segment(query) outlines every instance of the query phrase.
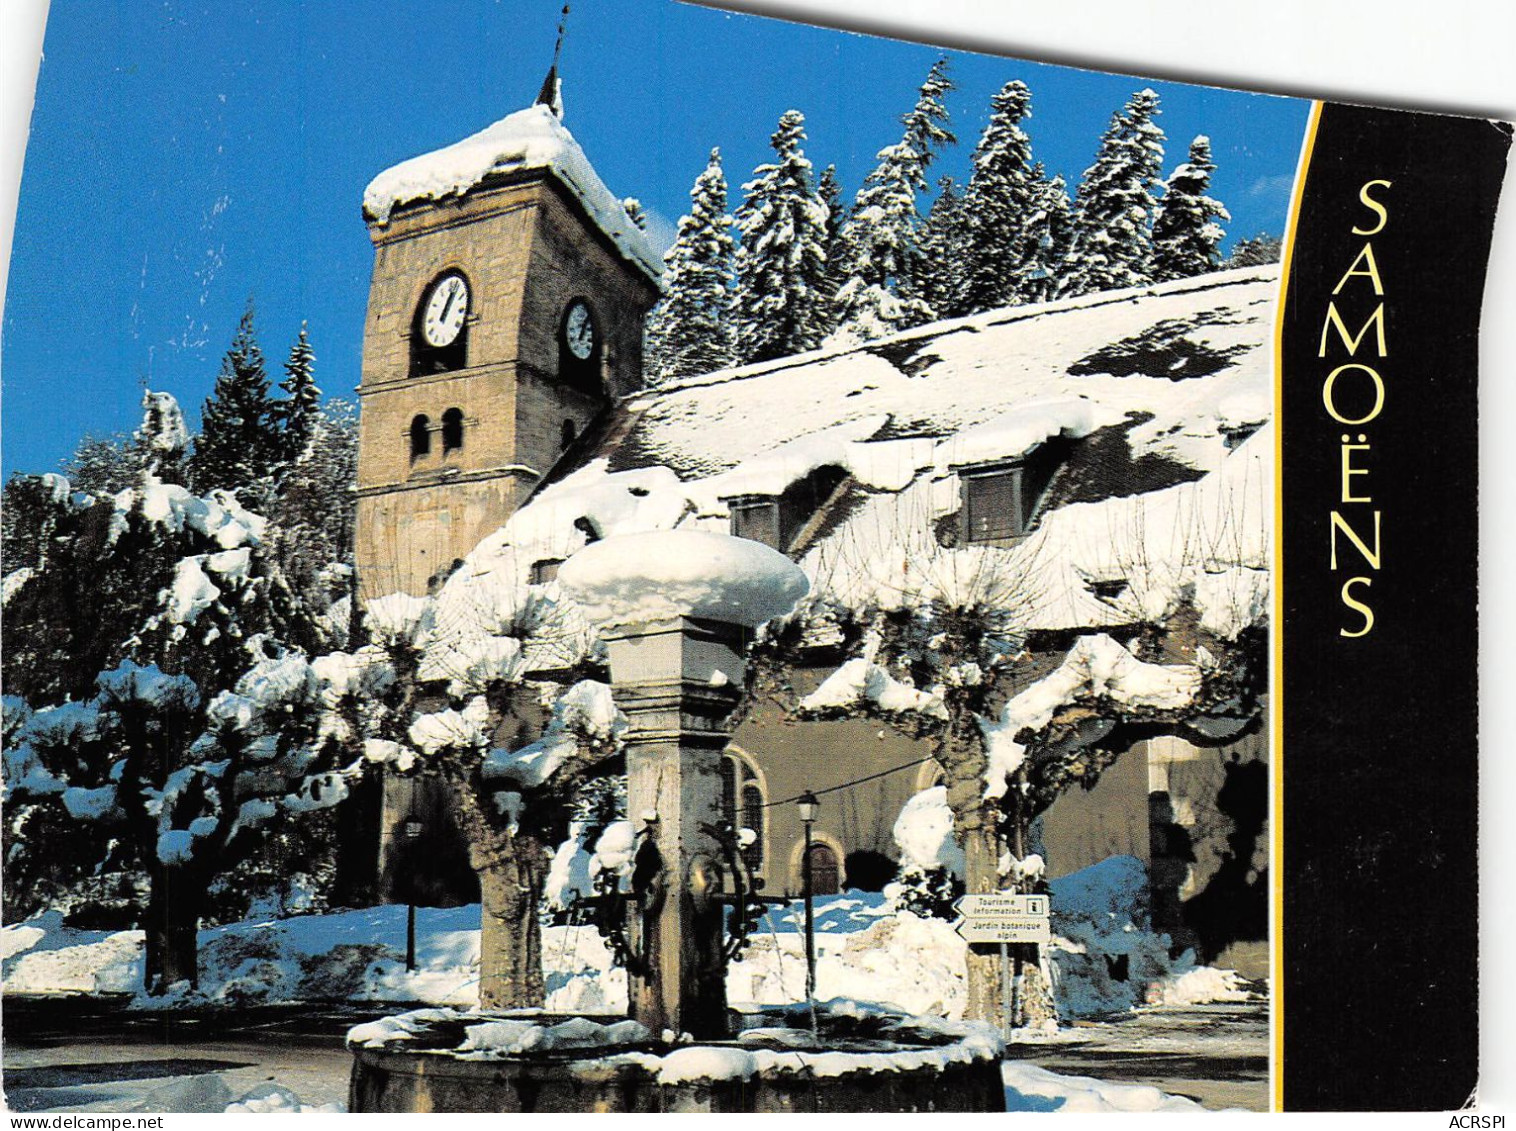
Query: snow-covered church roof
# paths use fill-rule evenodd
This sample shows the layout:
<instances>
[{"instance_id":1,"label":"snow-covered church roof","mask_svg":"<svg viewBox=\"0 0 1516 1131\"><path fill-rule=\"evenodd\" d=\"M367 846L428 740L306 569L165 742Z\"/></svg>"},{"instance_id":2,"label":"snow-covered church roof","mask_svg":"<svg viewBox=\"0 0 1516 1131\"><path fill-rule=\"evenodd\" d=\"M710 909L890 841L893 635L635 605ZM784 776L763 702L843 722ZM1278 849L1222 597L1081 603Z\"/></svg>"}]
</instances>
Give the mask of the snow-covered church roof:
<instances>
[{"instance_id":1,"label":"snow-covered church roof","mask_svg":"<svg viewBox=\"0 0 1516 1131\"><path fill-rule=\"evenodd\" d=\"M1168 459L1200 472L1215 470L1226 455L1225 432L1267 420L1272 410L1273 321L1278 285L1276 266L1220 272L1147 288L1103 292L1045 304L1011 307L938 323L851 348L825 350L683 380L644 392L624 405L635 423L612 458L613 468L665 463L687 479L729 473L787 445L835 428L857 442L907 441L889 449L920 471L924 451L941 467L1020 455L1051 434L1083 435L1127 421L1132 455Z\"/></svg>"},{"instance_id":2,"label":"snow-covered church roof","mask_svg":"<svg viewBox=\"0 0 1516 1131\"><path fill-rule=\"evenodd\" d=\"M1143 288L1000 310L925 326L878 341L694 377L629 397L567 454L525 506L474 551L445 587L457 595L479 585L524 585L534 563L567 559L593 538L671 529L727 531L733 500L781 494L820 469L829 469L801 531L786 549L812 580L812 600L865 609L961 599L976 585L1027 629L1080 630L1162 621L1187 600L1199 611L1202 628L1226 639L1267 616L1273 507L1273 331L1279 283L1278 267L1221 272ZM960 537L964 473L1025 461L1045 450L1058 464L1022 538L991 545Z\"/></svg>"},{"instance_id":3,"label":"snow-covered church roof","mask_svg":"<svg viewBox=\"0 0 1516 1131\"><path fill-rule=\"evenodd\" d=\"M626 260L638 268L656 284L662 276L662 262L643 232L632 222L621 201L607 189L577 142L550 106L538 104L511 114L476 134L436 151L408 159L378 174L364 190L364 213L370 219L385 225L396 208L415 202L461 196L490 177L536 170L548 171L580 202L597 228L607 236Z\"/></svg>"}]
</instances>

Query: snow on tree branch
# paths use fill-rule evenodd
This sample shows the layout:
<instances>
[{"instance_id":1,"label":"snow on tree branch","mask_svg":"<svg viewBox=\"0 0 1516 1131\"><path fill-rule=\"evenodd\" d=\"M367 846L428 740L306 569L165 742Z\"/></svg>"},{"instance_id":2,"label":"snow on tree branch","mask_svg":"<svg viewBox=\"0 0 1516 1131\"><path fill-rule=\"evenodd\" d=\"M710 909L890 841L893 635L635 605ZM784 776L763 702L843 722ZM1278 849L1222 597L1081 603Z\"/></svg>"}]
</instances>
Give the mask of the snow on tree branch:
<instances>
[{"instance_id":1,"label":"snow on tree branch","mask_svg":"<svg viewBox=\"0 0 1516 1131\"><path fill-rule=\"evenodd\" d=\"M1101 634L1080 637L1057 670L1030 686L1008 701L997 719L980 719L988 757L985 796L993 799L1005 795L1009 779L1023 764L1028 746L1019 740L1022 733L1046 728L1060 708L1074 703L1104 701L1123 709L1177 710L1191 705L1200 686L1201 672L1194 665L1160 665L1141 662L1109 635Z\"/></svg>"}]
</instances>

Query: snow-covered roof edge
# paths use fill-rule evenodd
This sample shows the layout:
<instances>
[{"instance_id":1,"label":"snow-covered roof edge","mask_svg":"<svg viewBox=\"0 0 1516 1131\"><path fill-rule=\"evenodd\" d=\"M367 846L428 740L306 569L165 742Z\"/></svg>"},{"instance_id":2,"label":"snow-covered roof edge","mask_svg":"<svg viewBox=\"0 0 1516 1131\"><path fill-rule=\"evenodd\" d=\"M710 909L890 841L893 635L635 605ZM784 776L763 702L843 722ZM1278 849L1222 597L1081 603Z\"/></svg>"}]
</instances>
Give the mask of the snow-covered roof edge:
<instances>
[{"instance_id":1,"label":"snow-covered roof edge","mask_svg":"<svg viewBox=\"0 0 1516 1131\"><path fill-rule=\"evenodd\" d=\"M377 175L364 190L364 214L380 226L387 224L394 210L405 204L464 195L490 176L534 170L549 172L578 200L597 229L605 235L625 259L656 285L662 277L662 263L643 231L633 223L620 199L609 192L575 139L549 107L538 104L507 116L481 131L441 149L400 162Z\"/></svg>"}]
</instances>

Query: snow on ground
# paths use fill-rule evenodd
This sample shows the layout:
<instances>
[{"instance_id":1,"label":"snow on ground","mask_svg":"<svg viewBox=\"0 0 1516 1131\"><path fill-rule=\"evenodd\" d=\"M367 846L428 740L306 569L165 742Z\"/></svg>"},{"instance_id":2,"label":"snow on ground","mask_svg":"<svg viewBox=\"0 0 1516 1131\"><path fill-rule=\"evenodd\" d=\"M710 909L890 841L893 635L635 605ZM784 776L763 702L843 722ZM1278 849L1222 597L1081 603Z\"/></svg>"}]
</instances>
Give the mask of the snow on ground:
<instances>
[{"instance_id":1,"label":"snow on ground","mask_svg":"<svg viewBox=\"0 0 1516 1131\"><path fill-rule=\"evenodd\" d=\"M141 994L143 932L82 931L64 927L57 912L0 929L5 992L134 993L136 1008L164 1008L187 1000L245 1004L309 1000L425 1003L468 1008L478 1001L479 907L450 909L420 908L417 917L417 971L404 970L405 907L391 906L281 919L259 919L201 931L201 989L152 1000ZM1235 973L1195 966L1192 956L1168 957L1168 938L1145 929L1145 873L1135 858L1116 857L1052 883L1054 989L1065 1021L1114 1013L1142 1006L1242 1000L1249 993ZM911 1013L960 1018L964 1007L965 946L949 922L896 911L882 893L851 892L817 900L818 998L843 998L891 1005ZM592 925L545 927L542 952L550 1011L622 1012L628 996L625 972L614 967L608 945ZM792 1004L804 998L804 954L801 904L771 909L728 974L728 998L736 1008Z\"/></svg>"},{"instance_id":2,"label":"snow on ground","mask_svg":"<svg viewBox=\"0 0 1516 1131\"><path fill-rule=\"evenodd\" d=\"M1066 1076L1014 1060L1006 1060L1002 1065L1007 1111L1098 1113L1123 1112L1198 1112L1204 1110L1201 1105L1184 1097L1169 1095L1152 1086L1109 1082L1088 1077Z\"/></svg>"}]
</instances>

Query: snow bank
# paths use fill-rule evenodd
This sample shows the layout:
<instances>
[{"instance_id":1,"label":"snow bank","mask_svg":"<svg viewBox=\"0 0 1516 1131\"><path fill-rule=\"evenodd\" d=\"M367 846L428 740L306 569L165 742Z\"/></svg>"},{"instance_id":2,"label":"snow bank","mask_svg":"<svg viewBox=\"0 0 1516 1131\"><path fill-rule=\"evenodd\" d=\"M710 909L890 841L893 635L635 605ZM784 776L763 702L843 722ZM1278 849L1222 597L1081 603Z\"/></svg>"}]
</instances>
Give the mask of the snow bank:
<instances>
[{"instance_id":1,"label":"snow bank","mask_svg":"<svg viewBox=\"0 0 1516 1131\"><path fill-rule=\"evenodd\" d=\"M57 912L0 928L1 974L8 992L39 993L65 991L134 993L133 1008L161 1011L190 1003L254 1004L299 1001L382 1001L468 1008L478 1003L480 908L476 905L448 909L420 908L417 915L417 971L405 971L406 908L400 905L279 919L257 919L199 932L201 985L195 994L182 985L164 997L143 995L143 933L65 929ZM1143 1006L1241 1000L1249 991L1234 973L1195 967L1189 955L1170 960L1168 938L1148 928L1145 871L1135 858L1118 857L1052 882L1054 993L1064 1020L1122 1012ZM917 1015L961 1018L966 1001L966 947L949 922L893 911L881 894L853 892L817 899L818 998L868 1002ZM626 971L614 967L607 944L592 925L544 926L541 945L549 1011L619 1013L628 1005ZM735 1006L783 1007L804 998L805 964L801 908L796 904L768 912L741 957L728 967L727 996ZM602 837L596 856L604 868L630 856L631 841L624 831ZM383 1042L403 1033L406 1026L389 1019L353 1039ZM491 1044L482 1035L475 1046L482 1051Z\"/></svg>"},{"instance_id":2,"label":"snow bank","mask_svg":"<svg viewBox=\"0 0 1516 1131\"><path fill-rule=\"evenodd\" d=\"M582 204L597 227L611 240L622 256L639 269L655 284L660 280L663 266L644 233L632 222L623 203L608 190L569 131L547 106L535 105L516 112L473 135L434 152L411 158L382 172L369 183L364 194L364 213L383 226L398 206L421 200L439 200L464 194L490 176L534 170L550 171Z\"/></svg>"},{"instance_id":3,"label":"snow bank","mask_svg":"<svg viewBox=\"0 0 1516 1131\"><path fill-rule=\"evenodd\" d=\"M831 901L817 900L817 998L824 1000L843 998L870 1002L911 1014L961 1018L966 999L966 947L949 922L902 913L839 918ZM737 1005L782 1006L803 998L805 975L804 941L798 910L787 933L769 933L761 928L739 959L728 967L728 1000ZM841 900L855 899L865 893L850 893ZM834 923L832 931L825 928L824 922Z\"/></svg>"},{"instance_id":4,"label":"snow bank","mask_svg":"<svg viewBox=\"0 0 1516 1131\"><path fill-rule=\"evenodd\" d=\"M1049 883L1052 910L1054 994L1063 1018L1092 1017L1131 1010L1145 1003L1150 986L1194 968L1193 955L1188 951L1177 960L1169 958L1170 937L1150 930L1147 873L1142 862L1131 856L1115 856Z\"/></svg>"},{"instance_id":5,"label":"snow bank","mask_svg":"<svg viewBox=\"0 0 1516 1131\"><path fill-rule=\"evenodd\" d=\"M546 1025L523 1019L493 1020L467 1026L463 1043L457 1047L465 1059L496 1059L525 1052L602 1048L648 1041L653 1037L648 1029L636 1021L628 1020L604 1025L580 1016L561 1023Z\"/></svg>"},{"instance_id":6,"label":"snow bank","mask_svg":"<svg viewBox=\"0 0 1516 1131\"><path fill-rule=\"evenodd\" d=\"M629 535L593 543L562 565L558 580L579 601L590 620L605 627L649 622L683 616L707 618L755 627L771 619L788 614L810 589L804 573L779 552L756 542L702 531L682 530Z\"/></svg>"},{"instance_id":7,"label":"snow bank","mask_svg":"<svg viewBox=\"0 0 1516 1131\"><path fill-rule=\"evenodd\" d=\"M1152 1086L1116 1083L1088 1077L1061 1075L1022 1061L1008 1060L1001 1064L1007 1112L1064 1112L1087 1113L1136 1112L1197 1112L1205 1110L1201 1105L1185 1097L1167 1094Z\"/></svg>"},{"instance_id":8,"label":"snow bank","mask_svg":"<svg viewBox=\"0 0 1516 1131\"><path fill-rule=\"evenodd\" d=\"M464 1027L464 1039L449 1051L466 1060L495 1060L524 1053L582 1050L588 1058L603 1049L606 1065L630 1060L653 1073L658 1083L668 1085L709 1080L729 1080L798 1073L815 1078L836 1077L859 1071L913 1071L999 1058L1005 1050L998 1034L988 1025L973 1022L947 1023L928 1019L900 1018L884 1026L875 1051L839 1051L813 1048L809 1032L790 1029L748 1029L738 1039L745 1042L799 1040L806 1046L792 1051L771 1048L687 1045L662 1055L640 1050L617 1051L619 1047L651 1041L652 1033L633 1020L603 1025L582 1017L551 1025L533 1017L481 1018L454 1010L419 1010L357 1026L348 1033L349 1047L381 1047L390 1041L408 1042L424 1036L428 1051L438 1049L438 1027ZM821 1007L837 1006L845 1017L877 1012L847 998ZM926 1030L938 1043L921 1048L921 1030Z\"/></svg>"},{"instance_id":9,"label":"snow bank","mask_svg":"<svg viewBox=\"0 0 1516 1131\"><path fill-rule=\"evenodd\" d=\"M661 1084L679 1084L698 1080L731 1079L750 1080L759 1070L758 1059L753 1053L743 1049L706 1047L697 1046L676 1050L661 1059L656 1079Z\"/></svg>"},{"instance_id":10,"label":"snow bank","mask_svg":"<svg viewBox=\"0 0 1516 1131\"><path fill-rule=\"evenodd\" d=\"M62 914L51 911L22 924L9 924L0 929L0 953L3 957L3 982L7 993L45 993L68 992L97 993L129 993L139 990L142 984L144 935L142 931L84 931L62 926Z\"/></svg>"},{"instance_id":11,"label":"snow bank","mask_svg":"<svg viewBox=\"0 0 1516 1131\"><path fill-rule=\"evenodd\" d=\"M1145 1004L1156 1006L1182 1006L1215 1002L1248 1000L1254 995L1246 979L1235 971L1210 967L1196 967L1182 973L1167 977L1147 988Z\"/></svg>"},{"instance_id":12,"label":"snow bank","mask_svg":"<svg viewBox=\"0 0 1516 1131\"><path fill-rule=\"evenodd\" d=\"M295 1092L271 1080L251 1089L237 1100L225 1107L224 1113L239 1114L335 1114L346 1113L345 1105L335 1102L309 1106Z\"/></svg>"}]
</instances>

